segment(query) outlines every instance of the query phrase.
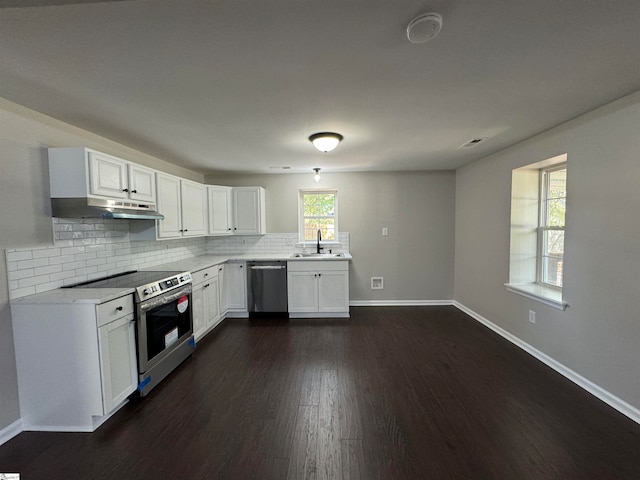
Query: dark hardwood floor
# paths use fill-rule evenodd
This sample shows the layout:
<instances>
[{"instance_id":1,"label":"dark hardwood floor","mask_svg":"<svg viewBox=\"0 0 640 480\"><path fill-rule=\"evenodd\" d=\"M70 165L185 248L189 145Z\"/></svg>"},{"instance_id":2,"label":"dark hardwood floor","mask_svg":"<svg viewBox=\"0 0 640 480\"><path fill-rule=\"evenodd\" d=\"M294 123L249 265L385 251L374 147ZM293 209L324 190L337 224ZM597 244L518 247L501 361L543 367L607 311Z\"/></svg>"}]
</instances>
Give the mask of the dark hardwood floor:
<instances>
[{"instance_id":1,"label":"dark hardwood floor","mask_svg":"<svg viewBox=\"0 0 640 480\"><path fill-rule=\"evenodd\" d=\"M23 480L54 479L395 479L640 479L640 427L453 307L353 308L350 320L228 320L199 344L195 355L144 399L130 403L93 434L23 432L0 448L0 472L20 472Z\"/></svg>"}]
</instances>

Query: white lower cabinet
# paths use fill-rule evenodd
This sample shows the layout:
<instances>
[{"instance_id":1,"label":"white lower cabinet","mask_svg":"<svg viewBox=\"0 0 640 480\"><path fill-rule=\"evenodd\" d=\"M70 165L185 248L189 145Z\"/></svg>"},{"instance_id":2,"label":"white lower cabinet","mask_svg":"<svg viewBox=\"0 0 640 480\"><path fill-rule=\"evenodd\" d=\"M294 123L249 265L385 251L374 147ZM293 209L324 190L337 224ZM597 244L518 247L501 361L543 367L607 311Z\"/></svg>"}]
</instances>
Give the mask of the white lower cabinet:
<instances>
[{"instance_id":1,"label":"white lower cabinet","mask_svg":"<svg viewBox=\"0 0 640 480\"><path fill-rule=\"evenodd\" d=\"M224 264L222 275L222 289L221 302L223 314L228 317L248 317L246 281L246 262L242 261L230 261Z\"/></svg>"},{"instance_id":2,"label":"white lower cabinet","mask_svg":"<svg viewBox=\"0 0 640 480\"><path fill-rule=\"evenodd\" d=\"M135 338L135 325L132 314L126 316L99 327L99 344L104 413L112 411L127 398L137 387L137 366Z\"/></svg>"},{"instance_id":3,"label":"white lower cabinet","mask_svg":"<svg viewBox=\"0 0 640 480\"><path fill-rule=\"evenodd\" d=\"M349 317L349 292L348 261L291 261L287 263L288 275L288 309L290 318L319 317Z\"/></svg>"},{"instance_id":4,"label":"white lower cabinet","mask_svg":"<svg viewBox=\"0 0 640 480\"><path fill-rule=\"evenodd\" d=\"M222 319L219 300L220 296L218 266L214 266L198 271L192 272L193 284L192 300L193 302L193 326L195 341L199 340L216 326L219 324Z\"/></svg>"},{"instance_id":5,"label":"white lower cabinet","mask_svg":"<svg viewBox=\"0 0 640 480\"><path fill-rule=\"evenodd\" d=\"M137 368L135 340L134 306L132 294L100 304L75 302L67 303L13 303L12 313L20 402L21 418L24 430L55 431L93 431L121 406L127 398L137 387Z\"/></svg>"}]
</instances>

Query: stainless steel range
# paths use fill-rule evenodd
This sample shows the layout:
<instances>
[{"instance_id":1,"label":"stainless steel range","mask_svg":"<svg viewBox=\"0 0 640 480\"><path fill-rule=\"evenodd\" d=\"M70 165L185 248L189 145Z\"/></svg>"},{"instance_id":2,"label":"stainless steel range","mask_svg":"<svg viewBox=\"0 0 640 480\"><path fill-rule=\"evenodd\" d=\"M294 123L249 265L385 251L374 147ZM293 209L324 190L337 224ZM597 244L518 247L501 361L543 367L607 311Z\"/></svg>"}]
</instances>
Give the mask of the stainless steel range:
<instances>
[{"instance_id":1,"label":"stainless steel range","mask_svg":"<svg viewBox=\"0 0 640 480\"><path fill-rule=\"evenodd\" d=\"M192 281L190 272L151 271L131 271L105 278L74 285L70 288L135 288L137 354L139 378L138 392L143 397L181 363L193 353L195 346L193 335L191 301Z\"/></svg>"}]
</instances>

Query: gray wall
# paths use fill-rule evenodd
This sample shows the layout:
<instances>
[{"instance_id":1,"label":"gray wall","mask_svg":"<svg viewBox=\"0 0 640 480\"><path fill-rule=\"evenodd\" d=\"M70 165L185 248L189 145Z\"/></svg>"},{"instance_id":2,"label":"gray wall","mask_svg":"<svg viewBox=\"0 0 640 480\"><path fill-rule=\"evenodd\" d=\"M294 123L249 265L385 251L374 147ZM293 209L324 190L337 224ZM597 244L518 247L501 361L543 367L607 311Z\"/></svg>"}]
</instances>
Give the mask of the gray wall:
<instances>
[{"instance_id":1,"label":"gray wall","mask_svg":"<svg viewBox=\"0 0 640 480\"><path fill-rule=\"evenodd\" d=\"M337 188L339 203L339 229L350 234L350 248L353 258L350 269L350 300L355 301L415 300L451 300L453 293L453 254L455 195L455 172L339 173L322 173L321 183L314 183L311 170L308 174L207 176L205 183L236 186L257 185L265 186L267 199L267 231L271 233L286 233L297 232L298 190L302 188ZM384 276L384 290L370 290L371 276ZM382 227L389 227L389 236L382 237Z\"/></svg>"},{"instance_id":2,"label":"gray wall","mask_svg":"<svg viewBox=\"0 0 640 480\"><path fill-rule=\"evenodd\" d=\"M504 151L458 170L456 185L455 299L459 302L635 407L640 409L640 376L636 373L640 362L639 280L640 276L640 91ZM509 278L509 235L511 170L561 154L568 153L568 192L566 226L564 297L570 306L565 312L506 291L503 285ZM529 308L537 312L537 323L533 325L527 322Z\"/></svg>"},{"instance_id":3,"label":"gray wall","mask_svg":"<svg viewBox=\"0 0 640 480\"><path fill-rule=\"evenodd\" d=\"M203 181L202 175L175 166L24 108L0 98L0 280L0 430L19 419L19 410L14 349L4 249L32 246L51 246L53 242L51 214L49 203L48 168L46 148L50 146L87 146L167 172L198 181Z\"/></svg>"}]
</instances>

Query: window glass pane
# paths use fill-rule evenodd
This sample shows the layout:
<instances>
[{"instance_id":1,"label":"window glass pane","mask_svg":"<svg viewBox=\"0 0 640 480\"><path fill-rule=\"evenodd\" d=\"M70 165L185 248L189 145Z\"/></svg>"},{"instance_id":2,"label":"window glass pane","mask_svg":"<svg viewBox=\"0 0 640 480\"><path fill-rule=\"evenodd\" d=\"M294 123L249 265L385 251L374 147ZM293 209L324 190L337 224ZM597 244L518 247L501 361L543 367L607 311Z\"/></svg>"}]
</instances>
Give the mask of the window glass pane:
<instances>
[{"instance_id":1,"label":"window glass pane","mask_svg":"<svg viewBox=\"0 0 640 480\"><path fill-rule=\"evenodd\" d=\"M304 194L303 202L304 208L303 214L305 217L314 216L335 216L335 196L331 193L318 193L316 194Z\"/></svg>"},{"instance_id":2,"label":"window glass pane","mask_svg":"<svg viewBox=\"0 0 640 480\"><path fill-rule=\"evenodd\" d=\"M548 211L547 226L565 227L565 220L566 202L564 197L559 199L552 199L547 202L547 213Z\"/></svg>"},{"instance_id":3,"label":"window glass pane","mask_svg":"<svg viewBox=\"0 0 640 480\"><path fill-rule=\"evenodd\" d=\"M549 171L545 172L546 178L546 187L544 192L545 210L545 217L543 220L543 226L559 226L561 227L565 225L566 199L566 168Z\"/></svg>"},{"instance_id":4,"label":"window glass pane","mask_svg":"<svg viewBox=\"0 0 640 480\"><path fill-rule=\"evenodd\" d=\"M542 271L542 282L561 287L562 285L563 264L564 246L564 231L560 230L548 230L543 232Z\"/></svg>"},{"instance_id":5,"label":"window glass pane","mask_svg":"<svg viewBox=\"0 0 640 480\"><path fill-rule=\"evenodd\" d=\"M331 218L306 218L304 221L304 240L314 241L317 240L317 233L319 229L321 232L322 240L335 240L335 221Z\"/></svg>"}]
</instances>

